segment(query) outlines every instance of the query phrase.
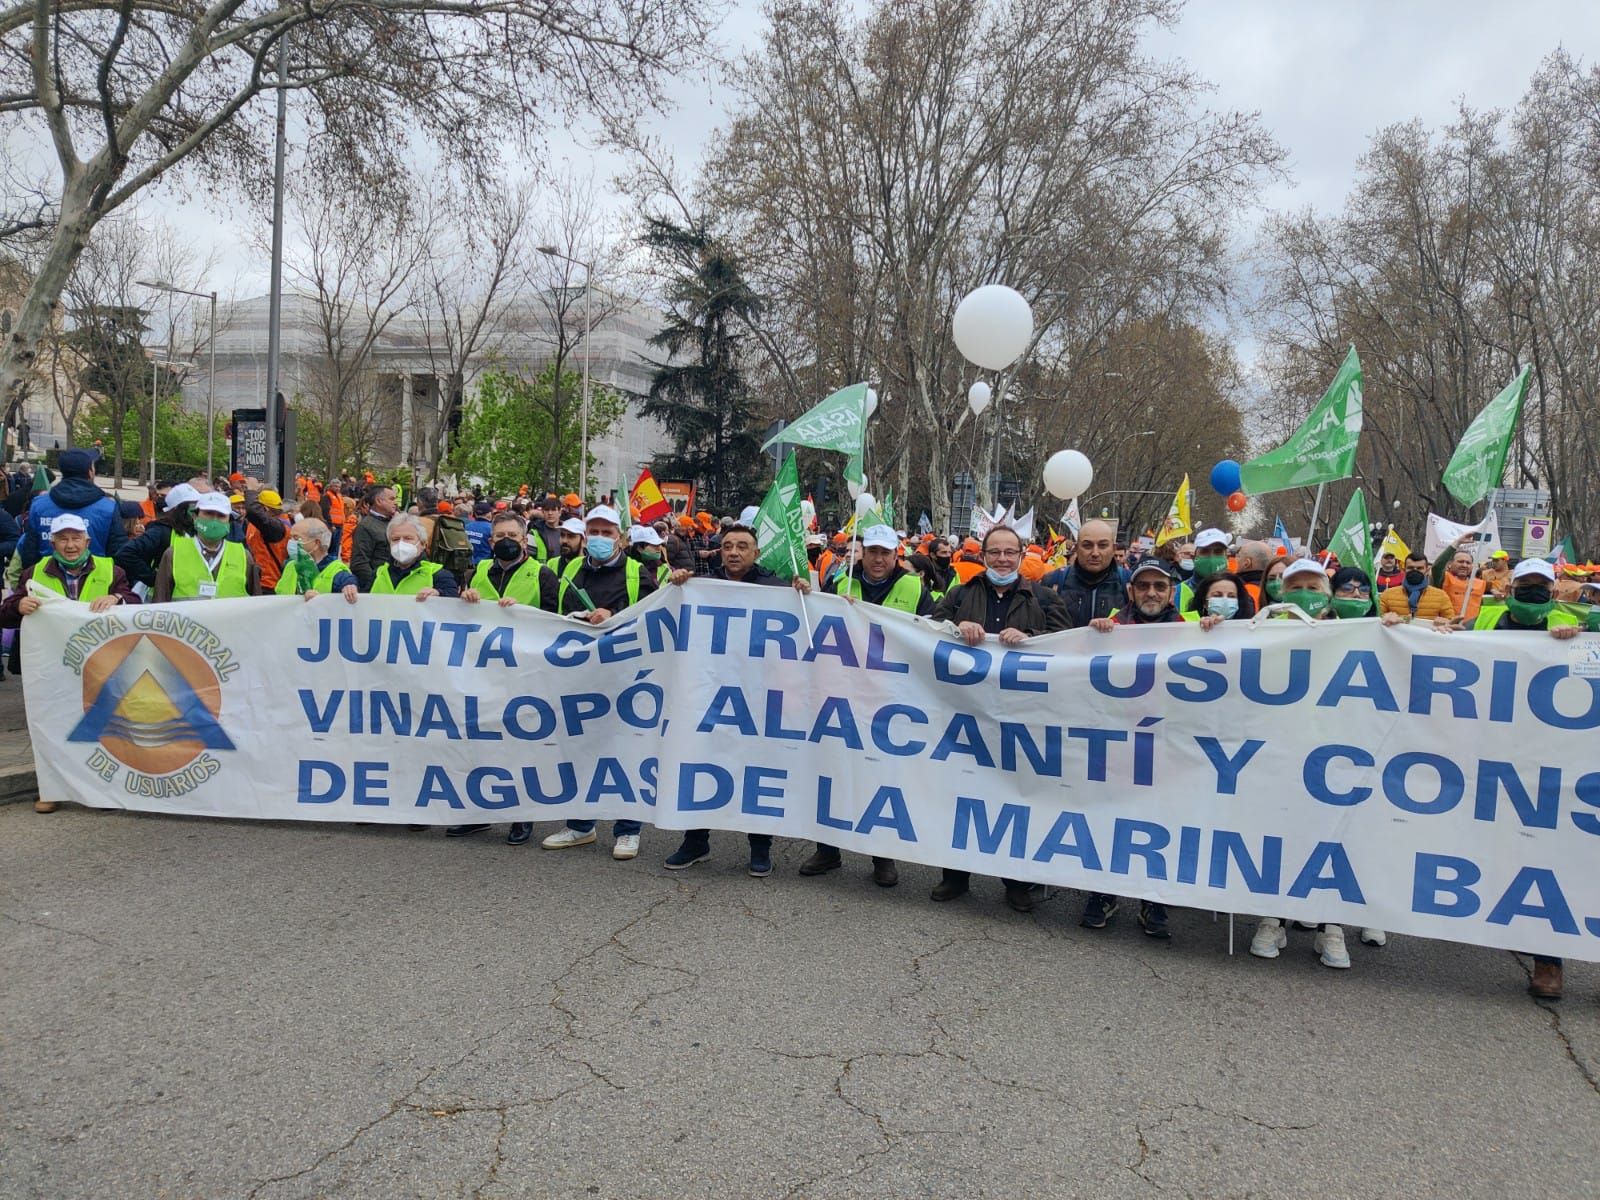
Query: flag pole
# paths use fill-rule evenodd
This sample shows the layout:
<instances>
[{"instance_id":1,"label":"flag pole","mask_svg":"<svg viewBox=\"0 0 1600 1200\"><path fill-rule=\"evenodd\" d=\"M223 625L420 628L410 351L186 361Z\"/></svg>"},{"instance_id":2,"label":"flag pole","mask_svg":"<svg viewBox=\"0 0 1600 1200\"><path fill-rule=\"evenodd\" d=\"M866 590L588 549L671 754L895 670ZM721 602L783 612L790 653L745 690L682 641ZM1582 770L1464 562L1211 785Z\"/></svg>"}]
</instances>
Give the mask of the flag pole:
<instances>
[{"instance_id":1,"label":"flag pole","mask_svg":"<svg viewBox=\"0 0 1600 1200\"><path fill-rule=\"evenodd\" d=\"M1315 532L1318 516L1325 491L1326 484L1321 482L1318 486L1311 519L1310 528L1306 542L1306 548L1315 549Z\"/></svg>"},{"instance_id":2,"label":"flag pole","mask_svg":"<svg viewBox=\"0 0 1600 1200\"><path fill-rule=\"evenodd\" d=\"M806 605L807 592L799 592L799 600L802 613L802 618L806 629L808 645L815 641ZM793 537L788 537L788 550L792 569L795 573L793 578L799 578L801 569L795 557ZM805 573L809 583L809 568Z\"/></svg>"}]
</instances>

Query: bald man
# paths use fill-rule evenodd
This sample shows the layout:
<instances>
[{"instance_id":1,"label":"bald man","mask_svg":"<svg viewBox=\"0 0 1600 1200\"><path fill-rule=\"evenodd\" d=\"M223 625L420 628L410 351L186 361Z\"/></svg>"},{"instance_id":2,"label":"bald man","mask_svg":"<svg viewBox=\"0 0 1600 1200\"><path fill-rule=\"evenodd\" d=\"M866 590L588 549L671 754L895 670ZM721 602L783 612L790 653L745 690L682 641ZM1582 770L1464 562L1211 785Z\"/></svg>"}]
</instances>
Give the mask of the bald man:
<instances>
[{"instance_id":1,"label":"bald man","mask_svg":"<svg viewBox=\"0 0 1600 1200\"><path fill-rule=\"evenodd\" d=\"M1122 576L1115 555L1114 531L1108 523L1091 519L1080 528L1072 562L1068 566L1043 576L1042 586L1053 591L1066 607L1066 628L1083 628L1093 619L1109 616L1112 610L1121 606L1125 595Z\"/></svg>"},{"instance_id":2,"label":"bald man","mask_svg":"<svg viewBox=\"0 0 1600 1200\"><path fill-rule=\"evenodd\" d=\"M1272 563L1275 550L1267 543L1258 539L1244 543L1240 548L1236 557L1237 568L1236 573L1244 582L1251 597L1259 608L1262 582L1266 570Z\"/></svg>"}]
</instances>

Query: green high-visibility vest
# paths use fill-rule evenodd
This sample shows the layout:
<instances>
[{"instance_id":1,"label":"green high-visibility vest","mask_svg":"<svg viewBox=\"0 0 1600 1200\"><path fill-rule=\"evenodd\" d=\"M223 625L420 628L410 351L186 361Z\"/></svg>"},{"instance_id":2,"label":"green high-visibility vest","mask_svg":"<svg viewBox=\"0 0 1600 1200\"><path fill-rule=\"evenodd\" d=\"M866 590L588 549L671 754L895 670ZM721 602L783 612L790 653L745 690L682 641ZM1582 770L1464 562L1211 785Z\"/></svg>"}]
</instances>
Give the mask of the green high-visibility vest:
<instances>
[{"instance_id":1,"label":"green high-visibility vest","mask_svg":"<svg viewBox=\"0 0 1600 1200\"><path fill-rule=\"evenodd\" d=\"M434 576L442 565L422 559L396 586L391 577L388 564L379 565L370 590L371 594L386 594L415 595L432 586Z\"/></svg>"},{"instance_id":2,"label":"green high-visibility vest","mask_svg":"<svg viewBox=\"0 0 1600 1200\"><path fill-rule=\"evenodd\" d=\"M547 570L538 562L531 558L523 562L507 582L505 593L500 592L490 583L490 571L494 560L485 560L479 563L470 586L486 599L499 600L505 594L522 604L538 607L540 595L540 578Z\"/></svg>"},{"instance_id":3,"label":"green high-visibility vest","mask_svg":"<svg viewBox=\"0 0 1600 1200\"><path fill-rule=\"evenodd\" d=\"M306 590L299 585L300 575L292 555L285 563L278 582L273 590L280 595L300 595ZM349 568L336 555L329 564L320 570L313 580L311 589L320 593L332 592L334 579Z\"/></svg>"},{"instance_id":4,"label":"green high-visibility vest","mask_svg":"<svg viewBox=\"0 0 1600 1200\"><path fill-rule=\"evenodd\" d=\"M110 594L113 579L114 563L112 559L103 557L92 557L90 567L80 583L78 599L84 603ZM63 580L44 572L42 563L54 560L45 558L31 577L44 587L63 596L67 594Z\"/></svg>"},{"instance_id":5,"label":"green high-visibility vest","mask_svg":"<svg viewBox=\"0 0 1600 1200\"><path fill-rule=\"evenodd\" d=\"M922 581L918 575L906 573L897 580L883 600L880 606L915 614L919 605L923 589ZM859 579L852 575L847 575L837 585L836 592L842 597L860 599L863 595Z\"/></svg>"},{"instance_id":6,"label":"green high-visibility vest","mask_svg":"<svg viewBox=\"0 0 1600 1200\"><path fill-rule=\"evenodd\" d=\"M625 577L625 585L629 606L638 602L640 591L641 565L637 559L630 557L624 559ZM573 581L578 571L586 560L586 556L581 554L570 562L561 574L558 596L557 612L565 611L565 599L569 586L574 586Z\"/></svg>"},{"instance_id":7,"label":"green high-visibility vest","mask_svg":"<svg viewBox=\"0 0 1600 1200\"><path fill-rule=\"evenodd\" d=\"M546 564L550 556L550 551L546 546L541 527L530 524L527 531L528 550L535 561L541 564Z\"/></svg>"},{"instance_id":8,"label":"green high-visibility vest","mask_svg":"<svg viewBox=\"0 0 1600 1200\"><path fill-rule=\"evenodd\" d=\"M1486 603L1481 607L1472 627L1475 631L1495 629L1501 618L1509 612L1508 607L1503 603L1492 606ZM1547 617L1547 628L1581 625L1580 620L1571 614L1556 608L1551 610Z\"/></svg>"},{"instance_id":9,"label":"green high-visibility vest","mask_svg":"<svg viewBox=\"0 0 1600 1200\"><path fill-rule=\"evenodd\" d=\"M172 600L199 599L202 584L215 582L217 589L213 598L242 597L248 595L248 554L241 542L224 542L216 576L207 567L197 537L181 536L172 540Z\"/></svg>"}]
</instances>

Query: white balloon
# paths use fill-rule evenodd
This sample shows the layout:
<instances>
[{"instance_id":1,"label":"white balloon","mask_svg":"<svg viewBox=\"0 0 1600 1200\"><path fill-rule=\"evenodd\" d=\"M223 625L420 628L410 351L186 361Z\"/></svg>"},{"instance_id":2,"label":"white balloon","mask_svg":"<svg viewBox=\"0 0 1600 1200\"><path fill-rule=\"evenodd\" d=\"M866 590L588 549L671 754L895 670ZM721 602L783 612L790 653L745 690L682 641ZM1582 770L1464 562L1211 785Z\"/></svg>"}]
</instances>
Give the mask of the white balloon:
<instances>
[{"instance_id":1,"label":"white balloon","mask_svg":"<svg viewBox=\"0 0 1600 1200\"><path fill-rule=\"evenodd\" d=\"M863 516L875 509L878 505L875 497L864 491L855 497L855 511L858 516Z\"/></svg>"},{"instance_id":2,"label":"white balloon","mask_svg":"<svg viewBox=\"0 0 1600 1200\"><path fill-rule=\"evenodd\" d=\"M990 370L1002 370L1014 363L1026 349L1033 333L1033 315L1027 301L1014 289L1001 285L988 285L972 291L959 304L954 314L952 330L955 343L964 357L980 367Z\"/></svg>"},{"instance_id":3,"label":"white balloon","mask_svg":"<svg viewBox=\"0 0 1600 1200\"><path fill-rule=\"evenodd\" d=\"M865 485L865 479L860 483L846 479L846 487L848 492L852 499L859 497L863 492Z\"/></svg>"},{"instance_id":4,"label":"white balloon","mask_svg":"<svg viewBox=\"0 0 1600 1200\"><path fill-rule=\"evenodd\" d=\"M980 416L990 404L992 393L988 384L980 380L970 386L968 394L969 406L974 416Z\"/></svg>"},{"instance_id":5,"label":"white balloon","mask_svg":"<svg viewBox=\"0 0 1600 1200\"><path fill-rule=\"evenodd\" d=\"M1071 500L1086 492L1093 478L1093 470L1088 458L1079 451L1070 449L1056 452L1047 461L1043 469L1043 481L1046 488L1052 495L1064 500Z\"/></svg>"},{"instance_id":6,"label":"white balloon","mask_svg":"<svg viewBox=\"0 0 1600 1200\"><path fill-rule=\"evenodd\" d=\"M874 414L878 407L879 400L877 392L873 389L869 388L866 395L865 410L866 417L869 418Z\"/></svg>"}]
</instances>

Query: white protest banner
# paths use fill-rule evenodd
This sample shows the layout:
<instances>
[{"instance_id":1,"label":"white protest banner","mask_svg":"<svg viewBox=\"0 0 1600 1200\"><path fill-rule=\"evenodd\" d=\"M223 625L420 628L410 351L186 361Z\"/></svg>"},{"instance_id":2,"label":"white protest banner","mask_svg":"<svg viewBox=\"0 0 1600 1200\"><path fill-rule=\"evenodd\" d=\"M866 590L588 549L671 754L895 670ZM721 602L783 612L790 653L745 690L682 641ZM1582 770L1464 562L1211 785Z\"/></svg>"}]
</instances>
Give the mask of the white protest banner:
<instances>
[{"instance_id":1,"label":"white protest banner","mask_svg":"<svg viewBox=\"0 0 1600 1200\"><path fill-rule=\"evenodd\" d=\"M1496 515L1491 511L1482 521L1474 525L1453 522L1432 513L1428 513L1424 549L1429 562L1435 561L1445 549L1466 534L1476 534L1478 539L1463 548L1481 565L1501 546Z\"/></svg>"},{"instance_id":2,"label":"white protest banner","mask_svg":"<svg viewBox=\"0 0 1600 1200\"><path fill-rule=\"evenodd\" d=\"M398 597L242 599L112 610L99 616L57 596L24 620L25 678L41 795L95 806L234 817L435 823L633 817L670 829L709 827L821 840L853 851L1202 908L1343 923L1470 943L1600 961L1600 767L1592 749L1600 719L1600 680L1571 676L1569 646L1541 633L1455 633L1365 621L1231 621L1210 632L1188 623L1067 632L1004 648L994 639L971 649L934 625L895 612L787 590L694 579L596 627L524 608Z\"/></svg>"}]
</instances>

